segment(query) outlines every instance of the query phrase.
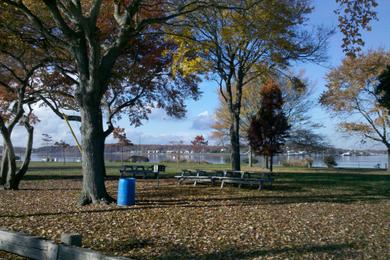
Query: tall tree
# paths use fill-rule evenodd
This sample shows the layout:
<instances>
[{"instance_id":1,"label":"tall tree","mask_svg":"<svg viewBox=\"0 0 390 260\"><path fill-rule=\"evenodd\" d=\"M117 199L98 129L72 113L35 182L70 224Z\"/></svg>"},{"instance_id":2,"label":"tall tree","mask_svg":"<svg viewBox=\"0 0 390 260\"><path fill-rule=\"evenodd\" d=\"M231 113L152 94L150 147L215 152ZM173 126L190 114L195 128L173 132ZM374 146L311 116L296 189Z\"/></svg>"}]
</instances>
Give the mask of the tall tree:
<instances>
[{"instance_id":1,"label":"tall tree","mask_svg":"<svg viewBox=\"0 0 390 260\"><path fill-rule=\"evenodd\" d=\"M283 100L281 91L278 85L274 82L270 80L262 87L261 94L262 97L261 102L262 104L260 109L256 115L252 117L247 133L250 146L256 154L266 156L270 159L270 171L273 172L273 158L276 153L280 152L282 146L285 142L288 130L290 126L282 108L283 106Z\"/></svg>"},{"instance_id":2,"label":"tall tree","mask_svg":"<svg viewBox=\"0 0 390 260\"><path fill-rule=\"evenodd\" d=\"M310 96L312 92L306 80L302 79L302 75L298 77L290 75L270 75L274 81L277 81L282 93L283 101L283 110L292 128L290 131L297 132L304 129L311 132L313 128L319 127L319 125L312 122L309 113L310 109L313 107L314 103ZM247 142L247 132L251 120L261 108L261 90L267 79L255 79L243 89L242 96L242 103L240 119L240 138L242 142ZM214 130L212 134L213 138L218 139L226 139L229 135L229 128L231 124L231 120L226 102L225 103L221 94L219 96L219 105L216 111L214 124L211 126Z\"/></svg>"},{"instance_id":3,"label":"tall tree","mask_svg":"<svg viewBox=\"0 0 390 260\"><path fill-rule=\"evenodd\" d=\"M389 116L389 110L379 104L380 95L375 92L375 88L378 84L378 76L385 70L387 65L390 64L390 53L382 50L377 51L371 51L365 54L359 54L356 58L350 57L345 58L340 66L335 68L327 74L327 81L326 90L321 96L320 101L323 106L327 108L336 115L342 118L343 122L339 124L340 129L348 133L357 134L366 139L381 143L388 149L388 164L390 167L390 141L388 138L388 130L390 125Z\"/></svg>"},{"instance_id":4,"label":"tall tree","mask_svg":"<svg viewBox=\"0 0 390 260\"><path fill-rule=\"evenodd\" d=\"M20 13L1 10L0 15L0 41L0 132L3 138L3 153L1 165L1 174L0 185L3 185L5 189L18 189L20 183L27 171L30 162L33 142L33 125L37 120L33 114L31 105L38 100L33 97L36 84L33 79L37 71L44 66L46 61L38 42L31 38L29 28L22 28L22 34L15 33L14 29L23 25L25 21L24 17ZM23 162L20 168L17 168L15 152L12 139L12 132L17 124L23 125L27 132L27 138L26 149ZM4 7L4 3L0 3L0 8Z\"/></svg>"},{"instance_id":5,"label":"tall tree","mask_svg":"<svg viewBox=\"0 0 390 260\"><path fill-rule=\"evenodd\" d=\"M183 64L183 70L196 69L201 66L206 71L210 72L210 78L215 79L218 83L221 95L228 108L231 123L229 130L231 147L232 169L240 170L240 120L243 90L249 83L271 69L275 70L287 67L292 60L311 61L318 61L322 59L324 47L328 34L305 31L302 26L306 20L306 16L313 10L306 0L302 0L238 1L220 1L229 4L235 4L235 8L221 10L216 8L205 9L200 12L188 15L185 21L186 27L178 28L186 37L174 38L181 43L176 60ZM199 52L199 58L189 65L181 55L189 55L195 52Z\"/></svg>"},{"instance_id":6,"label":"tall tree","mask_svg":"<svg viewBox=\"0 0 390 260\"><path fill-rule=\"evenodd\" d=\"M157 49L164 52L167 48L160 49L158 41L147 49L137 48L150 36L157 37L161 32L160 24L170 21L174 24L174 19L183 15L194 11L209 3L201 1L159 1L155 0L111 1L94 0L88 1L47 0L35 1L3 0L6 8L14 8L23 13L29 20L28 26L35 29L38 35L45 40L48 55L51 55L56 68L69 80L73 82L73 95L64 94L74 100L81 115L66 116L68 120L72 120L81 122L83 187L80 202L83 205L90 203L109 202L113 199L108 195L104 183L105 168L104 159L104 140L113 130L111 123L112 115L110 115L107 129L103 130L103 119L102 102L107 95L113 95L108 104L112 105L118 101L116 92L108 94L115 78L121 84L126 82L128 77L133 71L130 64L137 63L140 70L138 74L142 72L142 66L147 60L141 51L152 53ZM194 97L198 94L193 76L185 77L179 74L173 75L166 69L161 71L161 79L171 79L170 87L166 87L163 96L169 99L174 104L167 105L168 113L174 114L178 111L183 112L183 97ZM137 103L131 99L120 99L123 103L115 107L114 114ZM120 66L121 60L128 66L129 70L124 76L114 75L116 66ZM127 86L136 97L145 92L139 92L138 86L142 85L143 79ZM61 118L65 117L57 107L58 103L50 105L45 101ZM169 54L156 61L162 62L169 61ZM157 103L157 106L164 106L165 102ZM159 84L160 89L164 89L164 84ZM143 75L147 76L149 71L145 70ZM136 109L129 111L136 115ZM66 66L60 61L67 60Z\"/></svg>"},{"instance_id":7,"label":"tall tree","mask_svg":"<svg viewBox=\"0 0 390 260\"><path fill-rule=\"evenodd\" d=\"M192 149L193 151L197 153L202 152L204 148L208 143L203 136L204 135L199 135L195 136L194 140L191 141Z\"/></svg>"},{"instance_id":8,"label":"tall tree","mask_svg":"<svg viewBox=\"0 0 390 260\"><path fill-rule=\"evenodd\" d=\"M198 153L204 152L204 147L208 145L208 140L207 142L203 136L204 135L199 135L195 136L194 140L191 141L192 149L193 152ZM201 158L199 155L199 163L201 162Z\"/></svg>"}]
</instances>

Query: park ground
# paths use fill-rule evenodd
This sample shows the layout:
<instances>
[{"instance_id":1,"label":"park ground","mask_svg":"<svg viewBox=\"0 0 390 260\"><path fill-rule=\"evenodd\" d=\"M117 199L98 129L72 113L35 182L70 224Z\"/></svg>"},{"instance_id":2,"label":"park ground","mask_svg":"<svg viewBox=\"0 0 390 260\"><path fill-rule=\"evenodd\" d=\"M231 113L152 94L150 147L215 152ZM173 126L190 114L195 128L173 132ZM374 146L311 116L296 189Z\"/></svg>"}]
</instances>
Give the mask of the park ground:
<instances>
[{"instance_id":1,"label":"park ground","mask_svg":"<svg viewBox=\"0 0 390 260\"><path fill-rule=\"evenodd\" d=\"M176 164L168 164L167 172L157 190L155 180L137 180L137 206L119 207L115 205L94 205L79 207L77 201L81 185L80 166L76 164L55 164L33 163L29 172L19 191L0 191L0 225L9 229L44 237L58 242L62 232L77 232L83 235L84 246L113 255L126 256L137 259L175 259L179 258L206 259L292 259L368 259L390 259L390 175L382 171L309 169L295 168L277 168L274 188L259 191L254 188L240 188L228 186L222 190L208 185L177 185L173 177L178 170ZM108 164L108 192L116 198L119 164ZM180 168L226 169L229 165L181 164ZM13 258L17 257L0 252L0 257Z\"/></svg>"}]
</instances>

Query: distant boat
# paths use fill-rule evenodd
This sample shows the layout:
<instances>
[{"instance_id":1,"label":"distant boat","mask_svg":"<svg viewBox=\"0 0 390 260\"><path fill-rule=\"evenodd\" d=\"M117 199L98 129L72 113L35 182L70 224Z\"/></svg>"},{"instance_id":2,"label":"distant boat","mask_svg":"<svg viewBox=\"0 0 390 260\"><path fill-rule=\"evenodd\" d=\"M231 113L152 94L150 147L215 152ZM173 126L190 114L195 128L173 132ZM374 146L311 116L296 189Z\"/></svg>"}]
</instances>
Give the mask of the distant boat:
<instances>
[{"instance_id":1,"label":"distant boat","mask_svg":"<svg viewBox=\"0 0 390 260\"><path fill-rule=\"evenodd\" d=\"M340 155L342 156L352 156L352 153L350 152L346 152L342 154Z\"/></svg>"}]
</instances>

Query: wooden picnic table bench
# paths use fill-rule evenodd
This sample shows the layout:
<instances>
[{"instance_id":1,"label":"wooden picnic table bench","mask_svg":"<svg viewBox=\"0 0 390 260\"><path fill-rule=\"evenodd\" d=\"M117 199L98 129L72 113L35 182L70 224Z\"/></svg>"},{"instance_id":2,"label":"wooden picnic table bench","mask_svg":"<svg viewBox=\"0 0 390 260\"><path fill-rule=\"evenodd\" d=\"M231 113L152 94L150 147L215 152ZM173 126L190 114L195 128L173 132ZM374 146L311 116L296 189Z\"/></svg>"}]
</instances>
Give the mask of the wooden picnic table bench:
<instances>
[{"instance_id":1,"label":"wooden picnic table bench","mask_svg":"<svg viewBox=\"0 0 390 260\"><path fill-rule=\"evenodd\" d=\"M274 179L271 173L262 173L239 171L215 171L193 170L182 170L181 175L175 176L179 184L186 182L193 182L194 187L199 183L210 183L213 185L220 180L222 189L226 183L238 184L239 189L243 185L258 185L258 189L263 189L265 183L269 183L271 187Z\"/></svg>"},{"instance_id":2,"label":"wooden picnic table bench","mask_svg":"<svg viewBox=\"0 0 390 260\"><path fill-rule=\"evenodd\" d=\"M223 176L223 171L214 171L194 170L188 170L184 169L186 170L182 170L181 175L175 176L179 184L180 184L186 181L193 182L194 187L195 186L199 183L212 183L212 185L215 185L215 183L218 178Z\"/></svg>"},{"instance_id":3,"label":"wooden picnic table bench","mask_svg":"<svg viewBox=\"0 0 390 260\"><path fill-rule=\"evenodd\" d=\"M221 189L223 188L225 183L239 184L238 185L239 189L243 185L258 185L258 189L260 190L264 188L264 183L269 183L271 187L274 180L272 173L260 173L240 171L225 171L225 174L223 178L221 178Z\"/></svg>"},{"instance_id":4,"label":"wooden picnic table bench","mask_svg":"<svg viewBox=\"0 0 390 260\"><path fill-rule=\"evenodd\" d=\"M151 177L157 179L157 185L159 188L159 182L160 172L164 172L165 170L165 166L163 165L152 165L148 166L142 165L125 165L120 168L120 176L121 178L130 177L136 178L138 176L142 176L144 180L145 179Z\"/></svg>"}]
</instances>

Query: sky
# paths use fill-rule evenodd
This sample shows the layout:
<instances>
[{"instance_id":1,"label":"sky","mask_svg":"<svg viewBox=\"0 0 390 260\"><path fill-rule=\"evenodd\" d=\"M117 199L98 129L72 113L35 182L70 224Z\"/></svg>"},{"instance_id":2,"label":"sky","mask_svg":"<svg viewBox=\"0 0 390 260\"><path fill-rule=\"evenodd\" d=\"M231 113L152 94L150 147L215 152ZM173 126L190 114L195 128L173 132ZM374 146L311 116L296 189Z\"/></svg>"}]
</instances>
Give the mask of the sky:
<instances>
[{"instance_id":1,"label":"sky","mask_svg":"<svg viewBox=\"0 0 390 260\"><path fill-rule=\"evenodd\" d=\"M214 114L219 102L215 83L206 81L200 83L200 88L203 93L201 98L197 101L188 100L186 103L188 112L184 119L174 119L167 116L164 111L157 109L153 110L148 121L144 121L141 127L134 128L124 116L117 126L125 128L127 136L136 144L167 144L180 141L188 144L197 135L203 135L213 143L210 135L212 130L210 127L214 119ZM325 82L324 78L329 69L339 65L344 57L341 47L342 35L338 32L330 39L328 53L329 59L323 64L295 64L293 70L297 71L304 70L306 78L311 82L313 90L312 98L316 103L320 95L325 89ZM337 130L337 124L340 120L336 118L332 118L329 113L317 105L310 112L314 122L321 123L324 127L316 131L328 138L329 143L338 148L355 149L382 149L381 145L369 142L362 145L359 137L347 136ZM52 136L55 141L64 140L73 145L75 144L67 125L46 107L36 107L35 112L41 121L35 126L34 147L45 145L42 141L42 134L46 133ZM363 33L363 38L366 44L364 50L383 48L390 51L390 21L388 17L390 13L390 0L378 0L378 21L372 22L372 32ZM315 10L310 16L309 25L332 27L337 27L337 17L333 12L336 8L335 0L312 0ZM14 131L12 138L15 146L25 146L26 140L26 131L21 127L17 127ZM72 123L73 127L80 140L78 123ZM114 143L112 136L107 139L107 143Z\"/></svg>"}]
</instances>

